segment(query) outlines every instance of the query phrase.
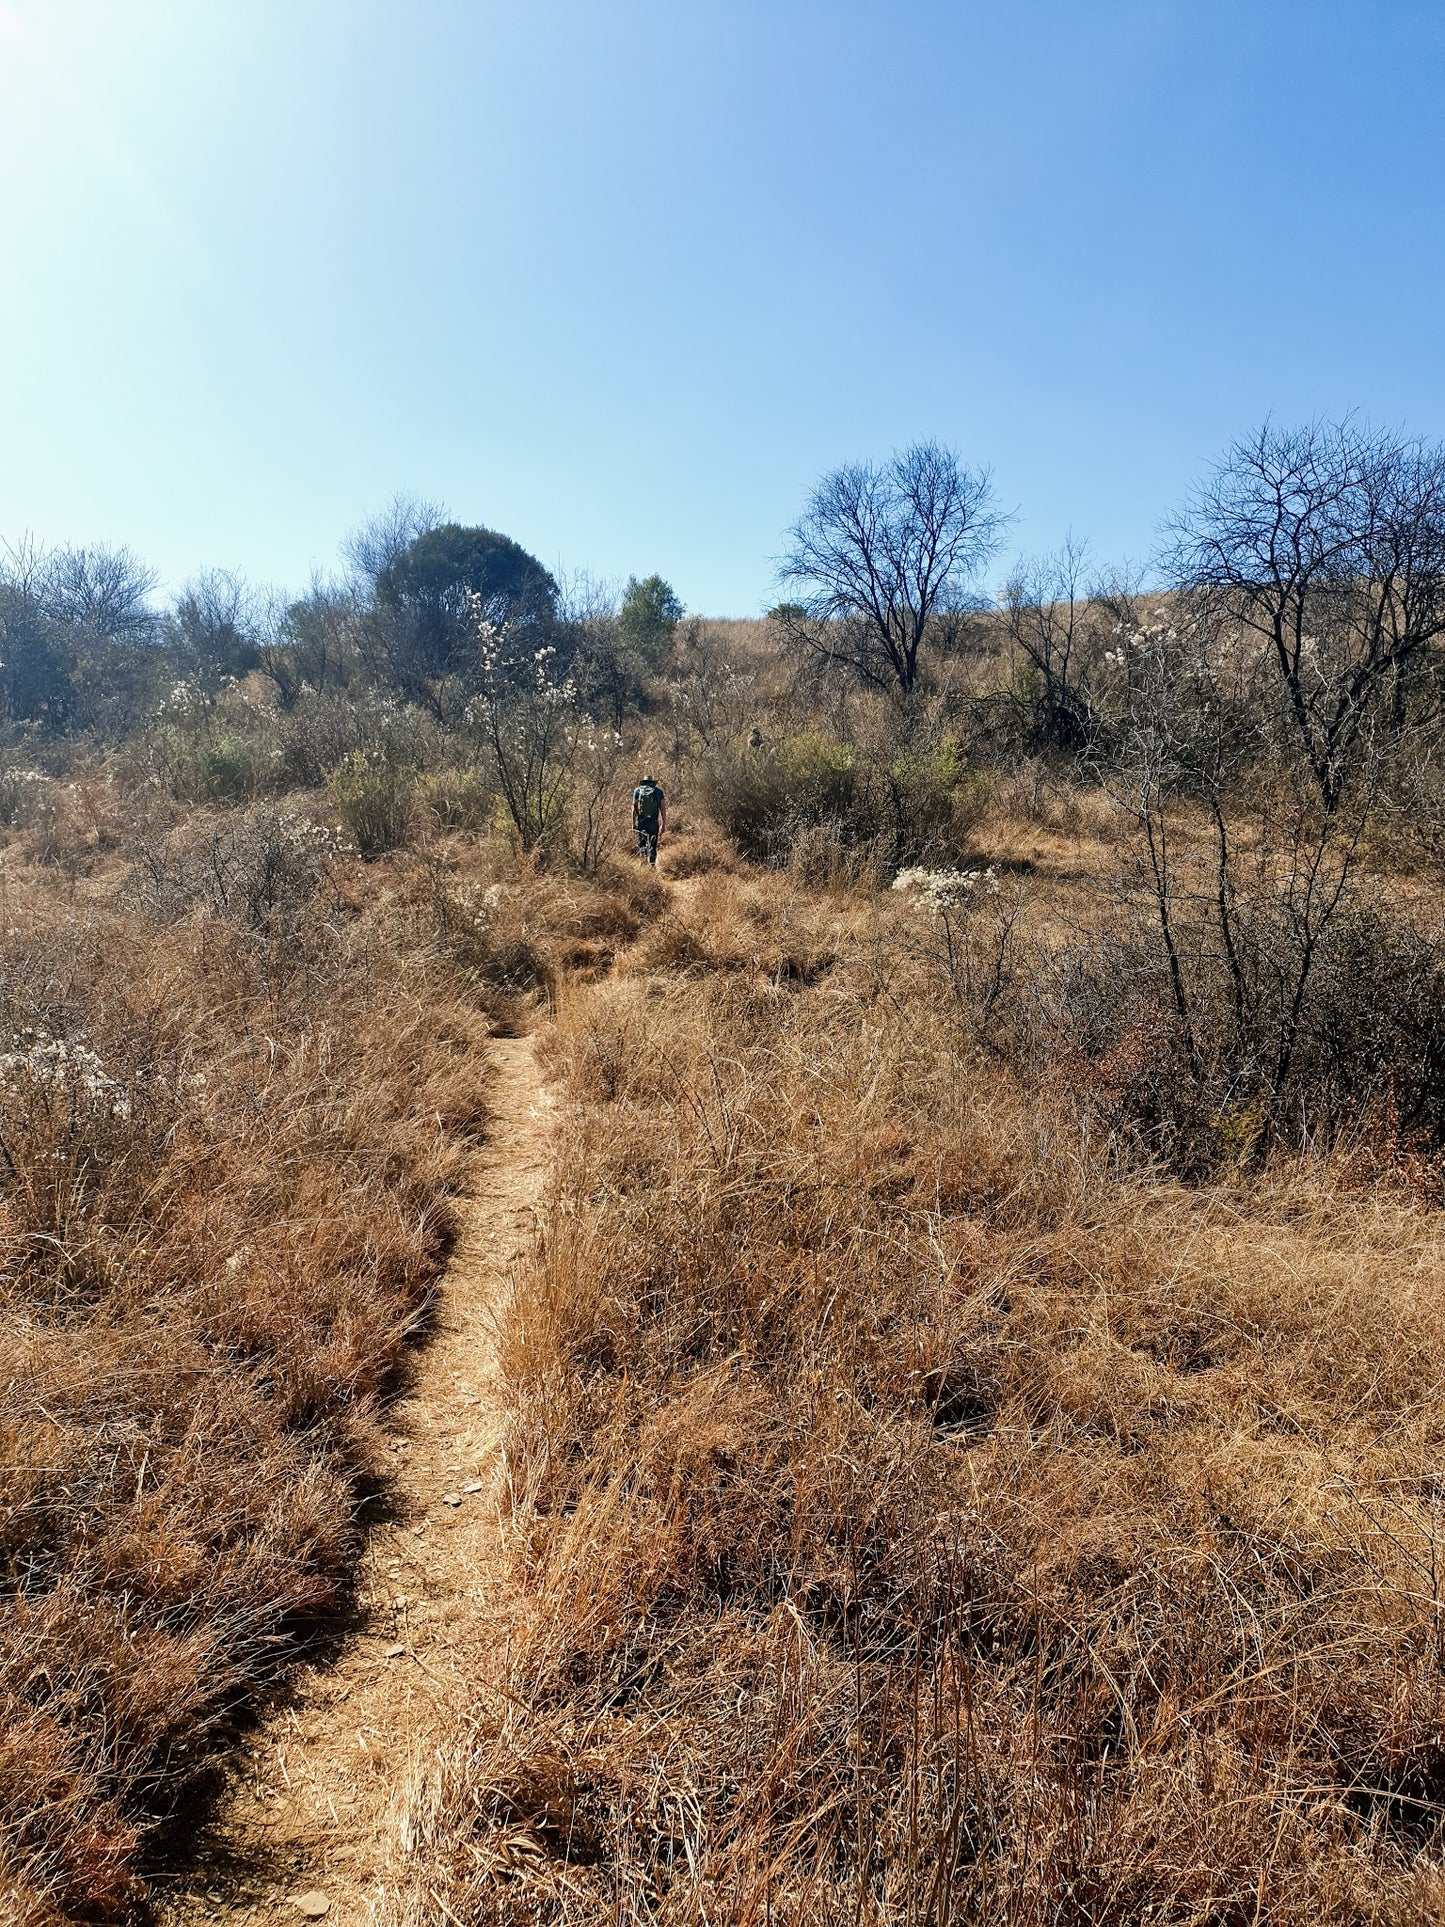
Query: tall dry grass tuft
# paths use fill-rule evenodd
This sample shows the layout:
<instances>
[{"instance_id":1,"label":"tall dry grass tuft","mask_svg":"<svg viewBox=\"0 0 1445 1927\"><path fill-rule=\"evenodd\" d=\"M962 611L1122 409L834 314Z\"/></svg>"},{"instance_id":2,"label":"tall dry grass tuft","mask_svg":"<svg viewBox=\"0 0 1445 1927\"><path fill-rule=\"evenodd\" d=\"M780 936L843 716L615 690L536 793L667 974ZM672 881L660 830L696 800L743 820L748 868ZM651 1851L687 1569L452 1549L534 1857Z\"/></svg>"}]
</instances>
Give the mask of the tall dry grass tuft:
<instances>
[{"instance_id":1,"label":"tall dry grass tuft","mask_svg":"<svg viewBox=\"0 0 1445 1927\"><path fill-rule=\"evenodd\" d=\"M129 869L71 895L45 874L7 867L0 898L0 1443L0 1875L6 1920L120 1920L141 1897L143 1854L155 1827L213 1762L236 1722L294 1661L307 1626L343 1598L381 1463L376 1417L425 1311L448 1242L461 1139L480 1119L483 1022L393 909L356 899L354 868L303 818L266 812L187 828L138 851Z\"/></svg>"},{"instance_id":2,"label":"tall dry grass tuft","mask_svg":"<svg viewBox=\"0 0 1445 1927\"><path fill-rule=\"evenodd\" d=\"M503 1331L515 1602L507 1639L468 1723L418 1794L397 1921L750 1923L1401 1922L1445 1917L1435 1850L1445 1788L1440 1359L1445 1353L1445 1249L1437 1218L1400 1193L1355 1190L1317 1165L1203 1192L1111 1173L1073 1124L960 1052L958 1018L935 973L903 950L896 906L816 909L811 941L836 959L812 978L769 971L759 923L798 924L807 908L788 888L709 877L643 940L635 973L560 1006L555 1051L575 1107L546 1241Z\"/></svg>"}]
</instances>

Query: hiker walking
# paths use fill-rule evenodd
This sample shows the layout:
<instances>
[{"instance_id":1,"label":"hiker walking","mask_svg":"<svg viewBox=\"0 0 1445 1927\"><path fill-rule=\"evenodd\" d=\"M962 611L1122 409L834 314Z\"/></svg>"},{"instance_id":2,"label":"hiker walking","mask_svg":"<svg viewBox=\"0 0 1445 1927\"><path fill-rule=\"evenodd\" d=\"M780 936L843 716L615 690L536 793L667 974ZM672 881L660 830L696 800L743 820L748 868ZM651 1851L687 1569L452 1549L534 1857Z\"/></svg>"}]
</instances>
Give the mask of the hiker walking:
<instances>
[{"instance_id":1,"label":"hiker walking","mask_svg":"<svg viewBox=\"0 0 1445 1927\"><path fill-rule=\"evenodd\" d=\"M656 865L659 836L666 830L666 801L664 791L652 776L645 776L633 791L632 804L633 827L637 840L637 854L651 865Z\"/></svg>"}]
</instances>

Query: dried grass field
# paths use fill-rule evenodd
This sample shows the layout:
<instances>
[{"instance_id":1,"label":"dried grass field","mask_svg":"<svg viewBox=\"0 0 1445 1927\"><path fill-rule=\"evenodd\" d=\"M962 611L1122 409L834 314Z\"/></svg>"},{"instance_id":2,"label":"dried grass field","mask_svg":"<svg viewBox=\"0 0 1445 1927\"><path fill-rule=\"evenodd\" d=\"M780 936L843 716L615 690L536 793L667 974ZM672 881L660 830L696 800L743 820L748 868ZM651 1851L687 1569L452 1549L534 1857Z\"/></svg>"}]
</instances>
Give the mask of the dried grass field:
<instances>
[{"instance_id":1,"label":"dried grass field","mask_svg":"<svg viewBox=\"0 0 1445 1927\"><path fill-rule=\"evenodd\" d=\"M138 1856L151 1829L210 1767L236 1721L282 1676L301 1642L344 1598L382 1457L377 1412L403 1370L406 1337L423 1326L449 1242L458 1145L482 1118L485 1024L434 976L400 913L351 899L325 835L293 812L265 812L246 821L182 827L85 880L11 863L3 881L0 1006L10 1043L0 1093L4 1355L0 1489L0 1816L0 1870L9 1921L122 1918L141 1893Z\"/></svg>"},{"instance_id":2,"label":"dried grass field","mask_svg":"<svg viewBox=\"0 0 1445 1927\"><path fill-rule=\"evenodd\" d=\"M715 751L669 746L661 722L630 755L666 758L675 816L656 875L622 852L628 761L572 777L579 846L524 854L460 760L424 732L327 784L210 803L111 757L31 780L0 849L0 1174L5 1355L0 1414L0 1884L16 1924L289 1919L312 1888L341 1927L533 1927L533 1923L1235 1924L1445 1921L1441 1362L1445 1352L1432 870L1398 840L1376 837L1311 979L1308 1021L1270 1124L1203 1046L1246 1033L1210 939L1209 818L1186 797L1168 808L1194 1050L1179 1045L1164 963L1140 935L1137 848L1106 785L1022 759L996 769L884 746L874 767L929 807L933 855L892 863L866 825L889 800L805 711L782 749L749 750L735 717L759 702L753 639L722 638L687 686L723 706ZM370 1758L365 1831L344 1806L257 1824L246 1863L196 1859L197 1838L249 1827L241 1795L301 1696L315 1787L339 1787L351 1682L376 1641L446 1685L409 1734L398 1667L368 1672L366 1718L392 1738ZM486 1402L467 1538L412 1559L424 1595L400 1636L370 1575L415 1507L450 1505L455 1441L417 1428L481 1263L493 1294L505 1259L508 1285L467 1328ZM489 1108L498 1036L521 1038L549 1097L521 1173L502 1168L520 1120ZM504 1205L540 1226L514 1253L466 1243ZM1257 983L1280 951L1261 909ZM789 805L787 847L758 841Z\"/></svg>"},{"instance_id":3,"label":"dried grass field","mask_svg":"<svg viewBox=\"0 0 1445 1927\"><path fill-rule=\"evenodd\" d=\"M1420 1921L1445 1911L1432 1852L1441 1792L1440 1404L1443 1245L1437 1208L1418 1186L1314 1160L1192 1187L1115 1163L1064 1104L1030 1096L967 1046L926 925L895 896L825 895L771 876L710 873L684 886L609 981L561 997L549 1047L569 1110L548 1233L502 1332L513 1624L468 1717L417 1793L410 1828L411 1873L384 1918L395 1922Z\"/></svg>"}]
</instances>

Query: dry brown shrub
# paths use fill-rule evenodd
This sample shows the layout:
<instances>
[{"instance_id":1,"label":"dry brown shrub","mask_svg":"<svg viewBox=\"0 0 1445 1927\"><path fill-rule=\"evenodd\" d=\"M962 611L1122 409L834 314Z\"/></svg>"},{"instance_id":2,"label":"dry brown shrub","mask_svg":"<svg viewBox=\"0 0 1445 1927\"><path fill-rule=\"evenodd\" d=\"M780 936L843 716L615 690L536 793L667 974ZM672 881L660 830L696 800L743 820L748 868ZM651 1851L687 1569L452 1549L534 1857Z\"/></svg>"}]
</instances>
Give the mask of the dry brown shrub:
<instances>
[{"instance_id":1,"label":"dry brown shrub","mask_svg":"<svg viewBox=\"0 0 1445 1927\"><path fill-rule=\"evenodd\" d=\"M483 1026L393 914L292 870L269 896L253 872L277 854L269 831L233 819L212 833L196 827L149 864L152 916L99 881L77 902L36 874L9 874L0 947L0 1331L8 1358L0 1404L0 1871L7 1920L122 1919L141 1897L140 1855L152 1833L298 1654L307 1628L344 1596L382 1463L376 1419L425 1311L448 1241L461 1138L479 1119Z\"/></svg>"},{"instance_id":2,"label":"dry brown shrub","mask_svg":"<svg viewBox=\"0 0 1445 1927\"><path fill-rule=\"evenodd\" d=\"M674 894L665 913L634 943L621 965L626 973L695 975L718 972L753 974L774 983L813 983L831 968L838 954L835 932L819 917L812 898L791 879L755 872L744 879L713 871L691 881Z\"/></svg>"},{"instance_id":3,"label":"dry brown shrub","mask_svg":"<svg viewBox=\"0 0 1445 1927\"><path fill-rule=\"evenodd\" d=\"M169 798L126 783L123 770L74 746L36 741L22 748L13 743L0 748L0 841L12 843L31 863L57 869L73 877L92 875L106 866L106 860L148 826L153 826L174 811Z\"/></svg>"},{"instance_id":4,"label":"dry brown shrub","mask_svg":"<svg viewBox=\"0 0 1445 1927\"><path fill-rule=\"evenodd\" d=\"M412 1884L394 1917L464 1923L636 1922L1404 1922L1442 1917L1436 1826L1445 1795L1440 1498L1444 1248L1438 1218L1397 1193L1364 1194L1307 1165L1207 1193L1108 1174L1070 1125L957 1056L953 1022L916 979L870 965L863 911L843 961L814 988L783 992L749 974L706 975L658 994L636 979L563 1009L556 1049L577 1103L549 1236L504 1330L517 1601L504 1653L411 1817ZM750 922L747 891L710 903L700 887L687 913L701 945Z\"/></svg>"},{"instance_id":5,"label":"dry brown shrub","mask_svg":"<svg viewBox=\"0 0 1445 1927\"><path fill-rule=\"evenodd\" d=\"M504 862L492 847L445 852L427 873L431 927L449 958L466 973L495 1017L503 1017L507 999L531 992L551 1001L562 973L600 974L610 967L621 949L662 913L667 891L651 870L631 862L606 860L586 874L547 870L525 862Z\"/></svg>"},{"instance_id":6,"label":"dry brown shrub","mask_svg":"<svg viewBox=\"0 0 1445 1927\"><path fill-rule=\"evenodd\" d=\"M658 867L664 877L670 880L682 880L718 872L738 874L744 865L728 840L712 825L703 825L697 829L665 837L660 850Z\"/></svg>"}]
</instances>

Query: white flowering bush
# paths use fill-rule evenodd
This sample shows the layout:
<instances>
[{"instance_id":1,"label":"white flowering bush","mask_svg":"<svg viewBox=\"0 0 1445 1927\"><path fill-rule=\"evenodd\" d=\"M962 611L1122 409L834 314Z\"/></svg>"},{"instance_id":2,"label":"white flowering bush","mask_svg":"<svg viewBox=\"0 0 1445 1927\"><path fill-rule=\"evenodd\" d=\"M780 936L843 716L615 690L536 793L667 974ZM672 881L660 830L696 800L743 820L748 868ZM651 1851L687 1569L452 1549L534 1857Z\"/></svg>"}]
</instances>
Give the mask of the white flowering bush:
<instances>
[{"instance_id":1,"label":"white flowering bush","mask_svg":"<svg viewBox=\"0 0 1445 1927\"><path fill-rule=\"evenodd\" d=\"M464 711L464 724L488 759L504 809L523 853L546 853L560 844L565 834L573 777L581 743L591 727L580 706L578 691L553 645L537 642L535 628L490 622L481 598L472 596L470 612L477 644L480 688Z\"/></svg>"},{"instance_id":2,"label":"white flowering bush","mask_svg":"<svg viewBox=\"0 0 1445 1927\"><path fill-rule=\"evenodd\" d=\"M439 892L437 902L439 918L455 955L468 948L484 953L490 950L498 912L504 900L505 888L501 883L493 883L484 887L468 884L447 887Z\"/></svg>"},{"instance_id":3,"label":"white flowering bush","mask_svg":"<svg viewBox=\"0 0 1445 1927\"><path fill-rule=\"evenodd\" d=\"M1029 890L1021 880L1004 888L994 865L962 870L917 868L900 872L892 886L932 912L924 922L922 948L949 988L960 1029L978 1046L996 1053L1017 1037L1021 1023L1026 1026L1025 1006L1034 967L1029 930Z\"/></svg>"},{"instance_id":4,"label":"white flowering bush","mask_svg":"<svg viewBox=\"0 0 1445 1927\"><path fill-rule=\"evenodd\" d=\"M516 885L457 883L438 873L433 894L434 933L439 949L467 978L481 1005L503 1011L507 997L531 991L551 980L551 970L529 927L521 892Z\"/></svg>"},{"instance_id":5,"label":"white flowering bush","mask_svg":"<svg viewBox=\"0 0 1445 1927\"><path fill-rule=\"evenodd\" d=\"M0 767L0 823L13 828L29 828L43 822L54 812L57 784L44 771L31 767Z\"/></svg>"},{"instance_id":6,"label":"white flowering bush","mask_svg":"<svg viewBox=\"0 0 1445 1927\"><path fill-rule=\"evenodd\" d=\"M226 677L214 691L189 681L177 681L157 705L145 734L146 756L153 774L179 802L244 802L281 787L284 781L284 753L274 709L256 698L245 685Z\"/></svg>"},{"instance_id":7,"label":"white flowering bush","mask_svg":"<svg viewBox=\"0 0 1445 1927\"><path fill-rule=\"evenodd\" d=\"M58 1038L41 1029L24 1038L12 1039L10 1048L0 1054L0 1108L11 1108L17 1099L22 1106L37 1098L47 1105L57 1100L70 1117L105 1116L117 1121L128 1121L132 1114L132 1097L126 1085L107 1071L99 1054L85 1043Z\"/></svg>"},{"instance_id":8,"label":"white flowering bush","mask_svg":"<svg viewBox=\"0 0 1445 1927\"><path fill-rule=\"evenodd\" d=\"M913 867L903 869L896 875L892 888L899 892L911 892L937 912L953 911L970 906L979 896L993 892L998 888L995 869L991 866L974 870L936 869Z\"/></svg>"},{"instance_id":9,"label":"white flowering bush","mask_svg":"<svg viewBox=\"0 0 1445 1927\"><path fill-rule=\"evenodd\" d=\"M104 1271L106 1237L76 1238L75 1226L88 1218L102 1226L135 1216L182 1113L204 1099L204 1081L189 1071L179 1045L151 1052L129 1049L135 1039L104 1040L84 1030L67 1034L42 1021L12 1028L0 1040L0 1166L3 1170L7 1231L20 1234L20 1260L26 1269L52 1278L61 1290L83 1289Z\"/></svg>"},{"instance_id":10,"label":"white flowering bush","mask_svg":"<svg viewBox=\"0 0 1445 1927\"><path fill-rule=\"evenodd\" d=\"M588 724L576 748L572 802L574 855L581 870L595 873L619 827L628 821L627 794L633 779L627 764L627 750L621 732Z\"/></svg>"}]
</instances>

